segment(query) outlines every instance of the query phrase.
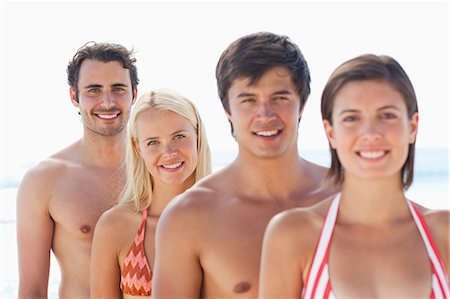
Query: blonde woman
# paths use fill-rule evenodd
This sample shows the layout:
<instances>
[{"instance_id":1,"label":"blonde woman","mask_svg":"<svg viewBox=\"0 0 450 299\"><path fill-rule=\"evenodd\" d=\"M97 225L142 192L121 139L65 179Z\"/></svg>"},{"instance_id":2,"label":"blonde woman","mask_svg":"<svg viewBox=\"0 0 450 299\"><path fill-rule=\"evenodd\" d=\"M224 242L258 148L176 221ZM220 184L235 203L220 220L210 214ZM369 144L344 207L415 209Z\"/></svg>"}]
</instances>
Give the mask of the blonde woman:
<instances>
[{"instance_id":1,"label":"blonde woman","mask_svg":"<svg viewBox=\"0 0 450 299\"><path fill-rule=\"evenodd\" d=\"M204 127L199 114L193 103L175 91L161 89L146 93L138 99L133 109L128 128L126 163L127 181L117 206L113 207L102 215L95 229L92 251L91 274L91 298L132 298L136 296L150 298L152 287L152 268L154 261L155 231L159 217L166 206L174 197L182 193L211 172L210 152Z\"/></svg>"},{"instance_id":2,"label":"blonde woman","mask_svg":"<svg viewBox=\"0 0 450 299\"><path fill-rule=\"evenodd\" d=\"M419 118L415 92L408 77L399 63L389 56L362 55L344 63L334 71L325 87L322 97L322 116L331 151L331 166L328 177L335 185L342 187L342 192L308 209L295 209L276 216L271 221L265 233L262 257L259 298L449 298L449 243L450 213L446 210L431 210L417 204L406 198L405 192L413 180L415 144Z\"/></svg>"}]
</instances>

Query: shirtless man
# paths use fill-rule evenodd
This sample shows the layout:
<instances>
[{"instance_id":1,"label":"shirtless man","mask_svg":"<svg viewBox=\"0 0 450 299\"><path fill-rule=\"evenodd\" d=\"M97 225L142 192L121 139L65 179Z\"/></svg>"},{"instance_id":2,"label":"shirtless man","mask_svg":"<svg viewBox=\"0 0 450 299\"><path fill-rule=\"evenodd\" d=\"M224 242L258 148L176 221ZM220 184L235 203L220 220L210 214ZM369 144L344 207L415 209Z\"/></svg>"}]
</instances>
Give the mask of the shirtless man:
<instances>
[{"instance_id":1,"label":"shirtless man","mask_svg":"<svg viewBox=\"0 0 450 299\"><path fill-rule=\"evenodd\" d=\"M241 38L232 43L221 56L216 71L219 94L234 136L239 146L238 156L230 165L208 177L176 199L162 215L157 230L155 267L154 271L153 298L257 298L258 292L259 268L263 235L267 224L272 216L286 209L311 205L332 194L333 190L323 188L321 184L326 175L327 169L302 159L299 155L297 145L298 124L310 91L310 76L307 64L299 48L286 37L270 33L256 33Z\"/></svg>"},{"instance_id":2,"label":"shirtless man","mask_svg":"<svg viewBox=\"0 0 450 299\"><path fill-rule=\"evenodd\" d=\"M19 298L47 298L51 249L58 261L61 273L61 283L59 289L59 298L89 298L89 269L91 244L94 228L100 215L114 204L124 182L124 174L121 167L125 152L125 130L131 107L136 98L138 81L135 59L130 51L120 45L104 43L90 43L79 49L67 69L72 104L79 109L83 125L83 137L78 141L41 162L28 171L24 177L19 188L17 198L17 228L19 267Z\"/></svg>"}]
</instances>

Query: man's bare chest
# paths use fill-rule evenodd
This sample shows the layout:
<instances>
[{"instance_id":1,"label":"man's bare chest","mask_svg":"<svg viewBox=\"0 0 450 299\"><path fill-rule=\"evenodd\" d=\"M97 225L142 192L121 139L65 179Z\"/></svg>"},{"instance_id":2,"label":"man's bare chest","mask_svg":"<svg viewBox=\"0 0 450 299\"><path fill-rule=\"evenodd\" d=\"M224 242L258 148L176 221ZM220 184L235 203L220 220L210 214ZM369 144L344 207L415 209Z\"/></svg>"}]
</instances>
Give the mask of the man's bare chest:
<instances>
[{"instance_id":1,"label":"man's bare chest","mask_svg":"<svg viewBox=\"0 0 450 299\"><path fill-rule=\"evenodd\" d=\"M60 178L55 184L49 202L49 210L57 228L61 231L71 234L79 235L81 238L86 237L91 238L96 224L102 213L114 205L117 201L122 185L120 180L107 177L92 175L88 173L80 173L78 176L74 175L70 175Z\"/></svg>"}]
</instances>

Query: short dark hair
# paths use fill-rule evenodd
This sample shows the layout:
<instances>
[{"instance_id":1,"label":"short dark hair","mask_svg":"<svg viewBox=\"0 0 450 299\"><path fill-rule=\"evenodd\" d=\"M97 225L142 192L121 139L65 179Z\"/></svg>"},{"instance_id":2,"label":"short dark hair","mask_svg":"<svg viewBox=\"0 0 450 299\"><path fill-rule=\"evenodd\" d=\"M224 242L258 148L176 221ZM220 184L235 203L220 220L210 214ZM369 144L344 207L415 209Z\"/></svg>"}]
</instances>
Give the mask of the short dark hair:
<instances>
[{"instance_id":1,"label":"short dark hair","mask_svg":"<svg viewBox=\"0 0 450 299\"><path fill-rule=\"evenodd\" d=\"M304 106L310 93L310 72L306 61L298 46L291 41L289 37L268 32L258 32L241 37L232 43L222 54L218 62L216 69L216 76L219 96L225 110L230 114L228 92L234 80L241 78L250 78L250 84L254 84L270 69L277 66L286 67L290 72L291 78L296 87L300 97L300 108Z\"/></svg>"},{"instance_id":2,"label":"short dark hair","mask_svg":"<svg viewBox=\"0 0 450 299\"><path fill-rule=\"evenodd\" d=\"M413 86L407 74L398 62L390 56L382 55L365 54L349 60L340 65L331 75L322 93L321 106L322 119L327 120L331 125L335 98L338 92L347 84L351 82L358 81L376 80L388 83L401 94L405 102L409 119L413 117L414 113L418 112L418 108L416 96ZM402 184L405 191L412 184L414 167L415 141L409 145L408 156L402 168ZM344 179L344 174L342 166L338 158L336 150L329 145L331 156L331 166L328 173L327 178L332 181L335 185L341 185Z\"/></svg>"},{"instance_id":3,"label":"short dark hair","mask_svg":"<svg viewBox=\"0 0 450 299\"><path fill-rule=\"evenodd\" d=\"M129 51L123 46L119 44L88 42L80 48L78 50L69 63L67 69L68 79L68 83L75 91L78 100L78 76L81 65L84 60L87 59L97 60L103 62L117 61L121 63L122 66L130 71L130 77L133 90L139 83L136 64L136 59L133 57L134 51Z\"/></svg>"}]
</instances>

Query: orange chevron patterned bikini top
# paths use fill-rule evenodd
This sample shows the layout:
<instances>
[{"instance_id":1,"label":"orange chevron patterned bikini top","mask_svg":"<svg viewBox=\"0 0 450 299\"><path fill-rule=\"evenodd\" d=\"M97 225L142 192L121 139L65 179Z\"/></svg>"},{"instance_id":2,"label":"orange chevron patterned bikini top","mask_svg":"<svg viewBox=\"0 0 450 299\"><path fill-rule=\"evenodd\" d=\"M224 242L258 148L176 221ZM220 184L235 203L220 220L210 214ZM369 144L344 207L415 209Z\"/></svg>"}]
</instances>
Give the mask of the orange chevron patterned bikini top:
<instances>
[{"instance_id":1,"label":"orange chevron patterned bikini top","mask_svg":"<svg viewBox=\"0 0 450 299\"><path fill-rule=\"evenodd\" d=\"M148 208L144 210L141 220L140 226L136 236L124 261L121 273L121 278L120 287L123 293L134 296L150 296L152 287L152 273L144 249L144 239L146 226L146 222L148 214Z\"/></svg>"}]
</instances>

